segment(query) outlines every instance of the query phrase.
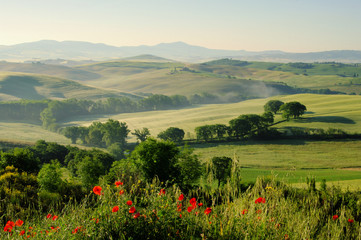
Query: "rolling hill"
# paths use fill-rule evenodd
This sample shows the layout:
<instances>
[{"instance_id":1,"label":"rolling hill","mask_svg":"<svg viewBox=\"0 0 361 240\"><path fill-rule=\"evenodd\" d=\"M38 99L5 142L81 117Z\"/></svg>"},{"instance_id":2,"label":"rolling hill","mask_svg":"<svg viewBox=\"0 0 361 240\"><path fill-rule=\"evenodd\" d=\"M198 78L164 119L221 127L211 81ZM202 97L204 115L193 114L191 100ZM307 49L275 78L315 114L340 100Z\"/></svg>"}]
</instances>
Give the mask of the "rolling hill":
<instances>
[{"instance_id":1,"label":"rolling hill","mask_svg":"<svg viewBox=\"0 0 361 240\"><path fill-rule=\"evenodd\" d=\"M131 94L101 89L88 86L70 80L44 75L4 72L0 72L0 101L4 101L24 99L36 100L45 99L65 99L69 98L88 99L98 99L112 97L127 96L133 98L138 98Z\"/></svg>"}]
</instances>

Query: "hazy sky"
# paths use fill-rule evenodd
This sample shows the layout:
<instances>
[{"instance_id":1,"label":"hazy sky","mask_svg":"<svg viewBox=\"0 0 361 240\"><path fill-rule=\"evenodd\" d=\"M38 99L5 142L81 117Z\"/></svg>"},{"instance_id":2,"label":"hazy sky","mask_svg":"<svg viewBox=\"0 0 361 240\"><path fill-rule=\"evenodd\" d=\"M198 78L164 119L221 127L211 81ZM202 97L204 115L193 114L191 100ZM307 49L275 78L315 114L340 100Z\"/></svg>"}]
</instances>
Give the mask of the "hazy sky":
<instances>
[{"instance_id":1,"label":"hazy sky","mask_svg":"<svg viewBox=\"0 0 361 240\"><path fill-rule=\"evenodd\" d=\"M67 40L85 41L120 46L155 45L159 43L181 41L194 45L217 49L227 49L256 51L269 50L280 50L294 52L304 52L346 49L361 50L361 0L177 0L26 0L0 0L0 45L8 45L45 39L62 41Z\"/></svg>"}]
</instances>

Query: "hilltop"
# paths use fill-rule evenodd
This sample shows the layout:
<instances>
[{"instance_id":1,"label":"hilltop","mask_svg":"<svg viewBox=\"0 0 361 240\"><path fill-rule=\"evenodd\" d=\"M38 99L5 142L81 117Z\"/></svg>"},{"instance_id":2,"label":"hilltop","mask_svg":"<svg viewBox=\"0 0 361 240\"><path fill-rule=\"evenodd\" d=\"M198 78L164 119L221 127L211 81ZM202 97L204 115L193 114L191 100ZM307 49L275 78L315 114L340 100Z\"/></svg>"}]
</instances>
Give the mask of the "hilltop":
<instances>
[{"instance_id":1,"label":"hilltop","mask_svg":"<svg viewBox=\"0 0 361 240\"><path fill-rule=\"evenodd\" d=\"M211 49L199 46L192 45L182 42L162 43L152 46L119 46L121 47L112 46L101 43L95 43L76 41L64 41L60 42L52 40L43 40L41 41L24 43L8 46L0 46L0 59L7 60L29 60L36 61L44 59L54 59L85 60L93 59L94 60L104 60L125 58L145 54L149 54L159 56L163 58L189 62L203 62L211 59L228 58L233 58L241 60L254 61L289 62L312 62L319 61L356 62L361 62L361 51L347 50L340 50L319 52L299 53L291 53L280 51L262 51L258 52L242 50L233 50Z\"/></svg>"}]
</instances>

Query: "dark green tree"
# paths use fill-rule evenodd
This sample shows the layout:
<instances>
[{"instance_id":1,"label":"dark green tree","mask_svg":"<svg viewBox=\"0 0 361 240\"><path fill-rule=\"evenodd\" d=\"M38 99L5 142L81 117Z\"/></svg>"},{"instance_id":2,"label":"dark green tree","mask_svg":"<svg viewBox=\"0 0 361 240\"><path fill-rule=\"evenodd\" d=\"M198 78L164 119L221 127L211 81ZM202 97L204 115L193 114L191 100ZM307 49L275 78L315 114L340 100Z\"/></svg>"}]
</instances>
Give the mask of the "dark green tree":
<instances>
[{"instance_id":1,"label":"dark green tree","mask_svg":"<svg viewBox=\"0 0 361 240\"><path fill-rule=\"evenodd\" d=\"M213 157L212 159L213 169L215 176L218 181L218 187L219 187L221 183L225 183L230 176L231 175L232 163L232 159L228 157Z\"/></svg>"},{"instance_id":2,"label":"dark green tree","mask_svg":"<svg viewBox=\"0 0 361 240\"><path fill-rule=\"evenodd\" d=\"M275 114L279 111L281 106L285 103L279 100L271 100L267 102L264 106L264 111L267 112L273 112L271 113Z\"/></svg>"},{"instance_id":3,"label":"dark green tree","mask_svg":"<svg viewBox=\"0 0 361 240\"><path fill-rule=\"evenodd\" d=\"M37 173L40 169L40 163L39 159L34 156L33 152L29 149L18 148L14 148L14 149L8 152L0 152L1 155L0 168L4 169L5 167L9 166L13 166L19 170L24 172L31 173Z\"/></svg>"},{"instance_id":4,"label":"dark green tree","mask_svg":"<svg viewBox=\"0 0 361 240\"><path fill-rule=\"evenodd\" d=\"M252 127L248 120L241 118L238 117L229 121L230 129L231 131L228 133L232 133L237 138L243 137L251 132Z\"/></svg>"},{"instance_id":5,"label":"dark green tree","mask_svg":"<svg viewBox=\"0 0 361 240\"><path fill-rule=\"evenodd\" d=\"M142 129L135 129L133 133L132 131L132 135L136 136L137 140L140 140L138 141L142 142L146 140L149 135L150 137L150 132L148 128L144 128Z\"/></svg>"},{"instance_id":6,"label":"dark green tree","mask_svg":"<svg viewBox=\"0 0 361 240\"><path fill-rule=\"evenodd\" d=\"M282 116L288 120L289 120L290 117L293 117L294 119L298 118L302 115L303 115L306 110L307 110L306 106L296 101L292 101L294 102L289 102L281 106L280 110L283 112Z\"/></svg>"},{"instance_id":7,"label":"dark green tree","mask_svg":"<svg viewBox=\"0 0 361 240\"><path fill-rule=\"evenodd\" d=\"M79 128L75 126L70 126L72 127L67 127L62 130L63 135L68 138L71 139L72 144L75 144L77 139L78 139L80 134L79 129Z\"/></svg>"},{"instance_id":8,"label":"dark green tree","mask_svg":"<svg viewBox=\"0 0 361 240\"><path fill-rule=\"evenodd\" d=\"M197 136L197 140L203 140L207 142L213 138L212 130L210 126L211 125L203 125L205 126L200 126L195 128L196 136Z\"/></svg>"},{"instance_id":9,"label":"dark green tree","mask_svg":"<svg viewBox=\"0 0 361 240\"><path fill-rule=\"evenodd\" d=\"M143 177L147 180L151 180L157 176L160 181L164 182L168 180L178 181L180 174L179 168L177 165L178 160L178 156L180 152L176 145L172 142L168 141L158 141L152 138L148 138L147 140L139 144L134 150L131 154L130 158L135 164L142 173Z\"/></svg>"},{"instance_id":10,"label":"dark green tree","mask_svg":"<svg viewBox=\"0 0 361 240\"><path fill-rule=\"evenodd\" d=\"M176 127L169 127L169 128L164 131L163 131L158 134L158 138L162 139L163 140L167 140L175 142L180 142L183 140L184 136L185 135L184 130L181 129Z\"/></svg>"}]
</instances>

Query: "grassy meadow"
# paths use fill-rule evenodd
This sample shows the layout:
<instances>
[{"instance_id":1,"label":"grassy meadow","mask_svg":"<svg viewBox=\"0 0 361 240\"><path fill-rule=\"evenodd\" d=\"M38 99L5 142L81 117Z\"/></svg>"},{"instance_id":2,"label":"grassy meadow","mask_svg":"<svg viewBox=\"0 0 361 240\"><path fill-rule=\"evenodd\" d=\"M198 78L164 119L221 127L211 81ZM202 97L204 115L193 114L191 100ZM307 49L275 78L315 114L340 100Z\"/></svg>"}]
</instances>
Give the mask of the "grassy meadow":
<instances>
[{"instance_id":1,"label":"grassy meadow","mask_svg":"<svg viewBox=\"0 0 361 240\"><path fill-rule=\"evenodd\" d=\"M309 128L339 128L349 132L361 132L361 96L335 95L297 94L297 95L279 96L267 99L257 99L229 104L202 105L184 109L120 114L116 115L102 115L78 117L62 123L62 126L88 126L94 121L105 121L110 118L127 123L130 130L139 129L145 127L149 128L152 136L157 136L159 132L171 127L178 127L184 129L186 138L195 138L194 128L201 125L221 123L226 124L232 119L242 114L254 113L260 115L263 111L263 106L269 99L278 99L285 102L298 101L307 106L307 111L302 119L285 122L275 126L282 129L290 127ZM252 141L246 142L198 145L192 145L196 152L204 162L208 161L214 156L226 156L238 159L243 167L243 177L245 181L254 181L258 175L268 175L273 173L283 177L293 183L303 182L307 176L315 176L318 181L325 179L329 181L346 181L361 179L361 171L339 170L343 168L360 168L359 157L361 153L361 141L315 141L291 140L281 141ZM35 141L42 139L49 141L53 141L64 144L69 144L70 140L59 134L43 130L41 126L24 123L0 123L0 138L10 140ZM136 142L135 137L129 133L129 142ZM276 115L276 121L281 119L281 115Z\"/></svg>"}]
</instances>

